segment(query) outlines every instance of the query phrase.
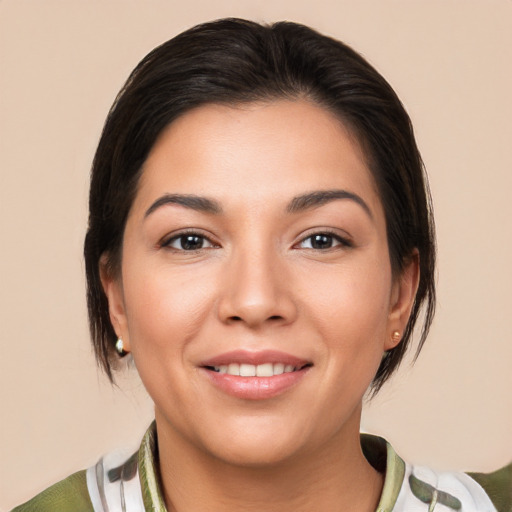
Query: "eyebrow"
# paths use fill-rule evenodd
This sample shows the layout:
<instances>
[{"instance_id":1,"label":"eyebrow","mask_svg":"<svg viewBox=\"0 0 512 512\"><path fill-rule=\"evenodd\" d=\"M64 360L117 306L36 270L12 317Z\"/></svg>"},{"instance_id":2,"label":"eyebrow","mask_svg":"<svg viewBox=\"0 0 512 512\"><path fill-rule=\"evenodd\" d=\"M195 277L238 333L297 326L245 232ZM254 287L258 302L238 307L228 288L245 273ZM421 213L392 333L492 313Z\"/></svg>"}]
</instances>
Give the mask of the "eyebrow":
<instances>
[{"instance_id":1,"label":"eyebrow","mask_svg":"<svg viewBox=\"0 0 512 512\"><path fill-rule=\"evenodd\" d=\"M200 196L189 194L165 194L158 199L149 207L145 213L145 217L147 217L159 208L165 205L172 204L183 206L187 208L202 212L214 214L218 214L222 213L222 209L219 203L215 200Z\"/></svg>"},{"instance_id":2,"label":"eyebrow","mask_svg":"<svg viewBox=\"0 0 512 512\"><path fill-rule=\"evenodd\" d=\"M367 203L358 195L349 191L340 189L336 189L332 190L324 190L307 193L296 197L287 205L287 213L295 213L319 207L335 200L350 200L358 204L366 212L369 217L373 219L372 213Z\"/></svg>"},{"instance_id":3,"label":"eyebrow","mask_svg":"<svg viewBox=\"0 0 512 512\"><path fill-rule=\"evenodd\" d=\"M345 190L336 189L334 190L327 190L315 191L294 197L287 206L286 211L291 214L319 207L335 200L350 200L360 205L370 218L374 218L368 205L359 195ZM218 201L206 197L190 194L165 194L156 200L146 211L144 216L145 218L161 207L170 204L180 205L193 210L217 215L222 213L222 207Z\"/></svg>"}]
</instances>

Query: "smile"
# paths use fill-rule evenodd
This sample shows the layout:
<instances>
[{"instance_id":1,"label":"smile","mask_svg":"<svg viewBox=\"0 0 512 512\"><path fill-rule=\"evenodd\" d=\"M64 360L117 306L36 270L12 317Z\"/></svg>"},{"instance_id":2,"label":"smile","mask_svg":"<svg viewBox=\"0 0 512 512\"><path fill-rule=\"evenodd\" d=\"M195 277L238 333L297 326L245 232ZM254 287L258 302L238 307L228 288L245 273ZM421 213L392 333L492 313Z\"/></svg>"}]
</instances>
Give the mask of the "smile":
<instances>
[{"instance_id":1,"label":"smile","mask_svg":"<svg viewBox=\"0 0 512 512\"><path fill-rule=\"evenodd\" d=\"M212 371L223 374L244 377L271 377L285 373L290 373L301 369L301 367L296 367L290 364L278 363L265 363L257 365L250 364L246 364L230 363L232 364L209 367Z\"/></svg>"},{"instance_id":2,"label":"smile","mask_svg":"<svg viewBox=\"0 0 512 512\"><path fill-rule=\"evenodd\" d=\"M298 385L309 372L313 366L312 362L278 351L268 350L253 352L241 350L231 352L219 355L203 362L200 366L204 375L215 388L226 394L245 400L263 400L272 398L282 394Z\"/></svg>"}]
</instances>

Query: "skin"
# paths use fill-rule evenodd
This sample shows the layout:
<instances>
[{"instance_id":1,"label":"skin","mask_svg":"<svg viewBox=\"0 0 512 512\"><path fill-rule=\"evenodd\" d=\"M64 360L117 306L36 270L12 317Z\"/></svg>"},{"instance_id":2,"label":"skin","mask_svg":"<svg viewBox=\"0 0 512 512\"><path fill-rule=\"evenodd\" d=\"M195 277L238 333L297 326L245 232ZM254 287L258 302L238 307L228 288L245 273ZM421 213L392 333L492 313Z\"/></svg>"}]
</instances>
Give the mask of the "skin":
<instances>
[{"instance_id":1,"label":"skin","mask_svg":"<svg viewBox=\"0 0 512 512\"><path fill-rule=\"evenodd\" d=\"M401 276L392 276L382 204L359 145L342 123L324 109L304 100L250 104L237 107L205 105L183 115L162 133L144 165L140 185L126 225L120 276L112 277L103 268L102 276L114 327L133 356L142 379L155 404L163 487L168 508L180 512L200 510L375 511L384 479L365 460L359 445L359 427L363 396L375 374L383 354L398 343L391 335L406 326L418 282L417 257L413 259ZM308 361L311 366L295 384L276 396L261 400L248 400L227 394L214 385L200 362L238 348L247 351L278 350ZM308 193L335 189L348 191L362 200L334 199L297 212L286 211L294 197ZM166 194L193 194L217 201L223 213L206 212L178 204L154 204ZM203 237L203 248L185 250L179 235L185 228ZM323 246L314 245L311 235L327 233Z\"/></svg>"}]
</instances>

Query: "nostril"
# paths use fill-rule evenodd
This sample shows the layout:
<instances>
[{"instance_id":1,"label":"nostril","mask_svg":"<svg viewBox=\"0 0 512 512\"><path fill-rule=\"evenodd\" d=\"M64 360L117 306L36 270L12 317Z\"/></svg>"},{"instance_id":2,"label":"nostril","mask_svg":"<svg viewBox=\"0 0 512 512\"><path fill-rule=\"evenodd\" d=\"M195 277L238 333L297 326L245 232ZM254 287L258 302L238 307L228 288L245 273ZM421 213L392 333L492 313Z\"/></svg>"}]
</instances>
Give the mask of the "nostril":
<instances>
[{"instance_id":1,"label":"nostril","mask_svg":"<svg viewBox=\"0 0 512 512\"><path fill-rule=\"evenodd\" d=\"M266 320L278 321L283 320L283 317L279 315L273 315L267 318L269 319ZM245 320L240 316L230 316L228 320L236 322L243 321Z\"/></svg>"}]
</instances>

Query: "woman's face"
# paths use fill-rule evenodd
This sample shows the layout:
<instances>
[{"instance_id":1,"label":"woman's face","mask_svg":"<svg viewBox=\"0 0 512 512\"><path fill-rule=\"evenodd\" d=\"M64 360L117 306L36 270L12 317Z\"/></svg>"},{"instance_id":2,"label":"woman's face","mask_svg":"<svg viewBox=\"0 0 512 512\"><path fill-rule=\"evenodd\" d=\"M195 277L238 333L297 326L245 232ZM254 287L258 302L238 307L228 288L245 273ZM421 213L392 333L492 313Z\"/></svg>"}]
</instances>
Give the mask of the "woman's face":
<instances>
[{"instance_id":1,"label":"woman's face","mask_svg":"<svg viewBox=\"0 0 512 512\"><path fill-rule=\"evenodd\" d=\"M103 278L114 325L132 354L143 382L155 403L158 429L192 448L234 464L266 464L332 447L350 435L357 435L362 398L378 367L384 351L393 347L392 333L405 327L416 285L417 272L415 263L400 279L392 279L384 215L378 193L357 142L337 119L320 107L305 101L279 101L235 107L207 105L183 115L163 132L147 159L125 230L120 279Z\"/></svg>"}]
</instances>

